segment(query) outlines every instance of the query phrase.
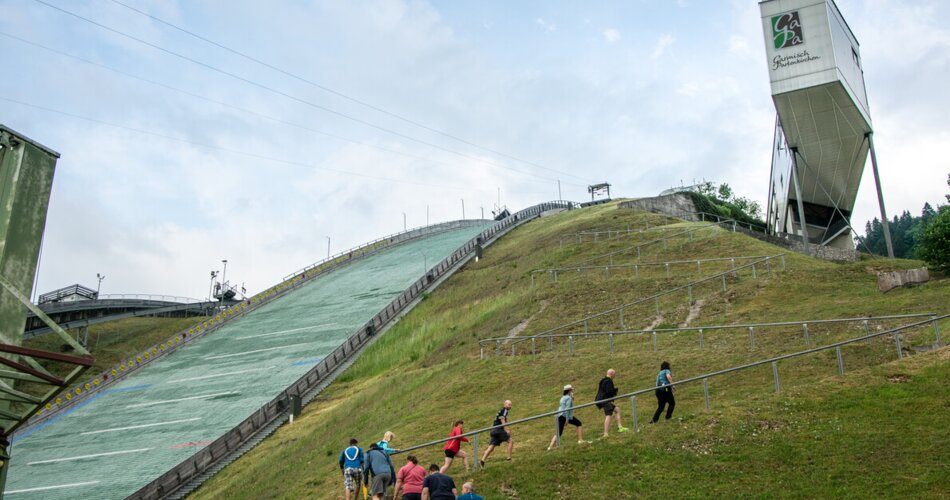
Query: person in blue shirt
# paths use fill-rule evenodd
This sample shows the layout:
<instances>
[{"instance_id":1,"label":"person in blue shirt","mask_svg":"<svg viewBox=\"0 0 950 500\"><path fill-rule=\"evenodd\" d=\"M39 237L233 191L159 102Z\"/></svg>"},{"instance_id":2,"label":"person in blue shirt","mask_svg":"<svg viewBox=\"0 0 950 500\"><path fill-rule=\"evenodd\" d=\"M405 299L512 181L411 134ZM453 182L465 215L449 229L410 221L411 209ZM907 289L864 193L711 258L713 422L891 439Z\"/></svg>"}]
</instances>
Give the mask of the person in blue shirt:
<instances>
[{"instance_id":1,"label":"person in blue shirt","mask_svg":"<svg viewBox=\"0 0 950 500\"><path fill-rule=\"evenodd\" d=\"M396 437L392 431L386 431L382 440L375 444L387 455L392 455L398 452L399 450L391 447L390 444L394 439Z\"/></svg>"},{"instance_id":2,"label":"person in blue shirt","mask_svg":"<svg viewBox=\"0 0 950 500\"><path fill-rule=\"evenodd\" d=\"M474 492L474 487L472 482L465 482L462 487L462 494L456 498L459 500L484 500L484 497L475 493Z\"/></svg>"},{"instance_id":3,"label":"person in blue shirt","mask_svg":"<svg viewBox=\"0 0 950 500\"><path fill-rule=\"evenodd\" d=\"M666 413L666 421L671 418L675 405L675 401L673 393L672 379L669 362L663 361L661 364L661 369L657 376L655 393L658 401L658 407L652 419L652 423L657 423L664 409L664 407L668 405Z\"/></svg>"},{"instance_id":4,"label":"person in blue shirt","mask_svg":"<svg viewBox=\"0 0 950 500\"><path fill-rule=\"evenodd\" d=\"M352 492L355 492L355 488L361 484L364 470L365 457L362 449L357 446L358 442L355 438L349 441L349 446L341 452L339 460L339 465L344 477L345 499L350 500Z\"/></svg>"}]
</instances>

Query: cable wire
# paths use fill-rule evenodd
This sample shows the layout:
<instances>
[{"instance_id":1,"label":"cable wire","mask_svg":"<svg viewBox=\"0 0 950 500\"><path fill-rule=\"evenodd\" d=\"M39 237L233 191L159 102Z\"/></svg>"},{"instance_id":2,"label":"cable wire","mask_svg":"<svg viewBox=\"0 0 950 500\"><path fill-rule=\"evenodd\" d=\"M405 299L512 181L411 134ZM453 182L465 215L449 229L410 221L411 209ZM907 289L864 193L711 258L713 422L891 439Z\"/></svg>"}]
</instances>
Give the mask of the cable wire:
<instances>
[{"instance_id":1,"label":"cable wire","mask_svg":"<svg viewBox=\"0 0 950 500\"><path fill-rule=\"evenodd\" d=\"M419 160L452 167L456 165L442 161L359 141L319 130L271 116L225 102L213 99L179 88L132 74L119 69L71 54L1 31L0 35L43 50L93 66L113 72L126 77L180 93L191 97L255 116L341 141Z\"/></svg>"},{"instance_id":2,"label":"cable wire","mask_svg":"<svg viewBox=\"0 0 950 500\"><path fill-rule=\"evenodd\" d=\"M518 172L554 182L556 179L525 171L473 156L425 141L349 115L295 96L211 65L201 61L173 51L110 27L42 0L33 0L33 1L108 31L184 60L272 93L360 124L430 147L461 157L507 170Z\"/></svg>"},{"instance_id":3,"label":"cable wire","mask_svg":"<svg viewBox=\"0 0 950 500\"><path fill-rule=\"evenodd\" d=\"M429 126L374 105L308 79L222 44L139 9L117 0L110 0L114 3L171 28L245 59L344 99L415 126L487 152L558 174L567 175L579 179L583 179L573 174L564 172L493 149L478 144L457 136Z\"/></svg>"},{"instance_id":4,"label":"cable wire","mask_svg":"<svg viewBox=\"0 0 950 500\"><path fill-rule=\"evenodd\" d=\"M1 96L0 100L27 107L98 124L159 138L213 150L231 153L261 160L310 169L315 169L350 176L391 183L396 183L413 185L424 187L462 191L471 191L471 188L445 185L437 185L394 178L376 176L358 173L294 161L271 157L254 153L199 142L172 136L167 134L114 123L48 107ZM486 194L486 190L480 194Z\"/></svg>"}]
</instances>

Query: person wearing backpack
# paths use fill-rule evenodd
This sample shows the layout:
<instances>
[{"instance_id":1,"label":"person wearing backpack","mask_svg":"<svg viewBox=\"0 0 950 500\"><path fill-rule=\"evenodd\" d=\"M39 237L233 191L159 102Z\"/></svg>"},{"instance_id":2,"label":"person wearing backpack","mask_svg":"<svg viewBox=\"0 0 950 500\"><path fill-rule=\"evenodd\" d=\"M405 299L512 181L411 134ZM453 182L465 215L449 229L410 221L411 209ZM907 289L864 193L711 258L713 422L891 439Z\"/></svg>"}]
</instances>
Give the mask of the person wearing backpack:
<instances>
[{"instance_id":1,"label":"person wearing backpack","mask_svg":"<svg viewBox=\"0 0 950 500\"><path fill-rule=\"evenodd\" d=\"M364 470L365 457L362 449L357 446L358 442L355 438L349 440L349 446L341 452L339 459L339 465L343 475L346 500L351 500L351 492L355 492L357 487L362 483L362 478Z\"/></svg>"},{"instance_id":2,"label":"person wearing backpack","mask_svg":"<svg viewBox=\"0 0 950 500\"><path fill-rule=\"evenodd\" d=\"M396 474L389 456L375 443L373 443L366 455L366 468L364 476L364 484L369 486L369 492L375 500L385 500L387 487L395 482ZM372 483L369 482L372 476Z\"/></svg>"}]
</instances>

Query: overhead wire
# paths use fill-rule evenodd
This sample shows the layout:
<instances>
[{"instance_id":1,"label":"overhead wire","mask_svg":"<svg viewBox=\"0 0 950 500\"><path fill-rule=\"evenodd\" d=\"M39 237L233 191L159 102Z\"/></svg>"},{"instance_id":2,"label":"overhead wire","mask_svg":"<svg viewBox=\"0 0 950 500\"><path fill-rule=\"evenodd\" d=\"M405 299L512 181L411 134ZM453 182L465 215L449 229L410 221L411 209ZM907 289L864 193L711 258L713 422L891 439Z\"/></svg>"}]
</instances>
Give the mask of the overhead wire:
<instances>
[{"instance_id":1,"label":"overhead wire","mask_svg":"<svg viewBox=\"0 0 950 500\"><path fill-rule=\"evenodd\" d=\"M232 48L158 17L148 12L139 9L118 0L110 0L116 4L185 34L267 68L331 94L412 125L493 154L555 173L582 179L574 174L561 171L487 147L408 118L326 86Z\"/></svg>"},{"instance_id":2,"label":"overhead wire","mask_svg":"<svg viewBox=\"0 0 950 500\"><path fill-rule=\"evenodd\" d=\"M463 153L426 141L384 127L312 102L295 96L206 63L128 34L42 0L33 0L33 1L118 35L150 47L165 53L272 93L343 118L399 137L414 142L461 157L507 170L515 171L550 181L558 180L553 178L545 177L535 173L526 171Z\"/></svg>"},{"instance_id":3,"label":"overhead wire","mask_svg":"<svg viewBox=\"0 0 950 500\"><path fill-rule=\"evenodd\" d=\"M119 69L59 50L15 35L0 31L0 35L37 48L93 66L113 72L126 77L180 93L184 95L272 121L348 143L374 149L423 161L449 166L453 166L452 164L442 161L359 141L308 127L307 126L264 114L226 102L217 100L160 82L135 75Z\"/></svg>"},{"instance_id":4,"label":"overhead wire","mask_svg":"<svg viewBox=\"0 0 950 500\"><path fill-rule=\"evenodd\" d=\"M148 130L110 122L40 105L6 97L0 95L0 100L47 112L102 125L181 143L187 144L213 150L231 153L256 159L294 166L325 171L343 175L359 177L384 182L406 184L425 187L463 191L471 191L471 188L465 187L442 185L411 181L395 178L377 176L358 173L289 160L208 144Z\"/></svg>"}]
</instances>

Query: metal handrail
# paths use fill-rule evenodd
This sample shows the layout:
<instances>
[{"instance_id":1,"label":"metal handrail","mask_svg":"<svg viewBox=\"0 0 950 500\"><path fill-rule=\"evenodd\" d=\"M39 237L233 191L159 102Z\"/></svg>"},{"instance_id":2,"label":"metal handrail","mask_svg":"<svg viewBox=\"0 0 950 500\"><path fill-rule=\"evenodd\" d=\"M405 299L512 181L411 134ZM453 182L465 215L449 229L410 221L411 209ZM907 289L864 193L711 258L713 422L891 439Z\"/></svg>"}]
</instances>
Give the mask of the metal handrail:
<instances>
[{"instance_id":1,"label":"metal handrail","mask_svg":"<svg viewBox=\"0 0 950 500\"><path fill-rule=\"evenodd\" d=\"M854 338L848 340L797 352L773 357L758 361L704 374L674 382L667 386L678 386L699 381L707 381L711 378L788 359L799 357L831 349L839 349L843 346L883 336L896 334L897 342L899 347L899 332L912 328L919 327L931 323L937 333L936 342L940 342L937 321L950 318L950 313L927 320L903 326L886 331ZM444 438L400 449L396 453L403 453L426 447L444 443L450 440L471 436L501 428L520 424L560 414L562 410L556 410L512 421L502 425L495 425L448 438ZM658 388L654 387L642 389L609 398L573 406L575 410L627 398L634 398L639 395L653 392ZM774 369L773 374L778 374Z\"/></svg>"},{"instance_id":2,"label":"metal handrail","mask_svg":"<svg viewBox=\"0 0 950 500\"><path fill-rule=\"evenodd\" d=\"M575 265L580 265L598 261L607 257L612 265L613 256L617 255L621 255L631 251L636 250L639 258L639 252L641 248L646 247L670 240L679 236L687 235L691 238L693 233L705 229L710 229L725 223L714 223L706 224L690 228L680 232L668 235L624 248L585 259L575 263Z\"/></svg>"},{"instance_id":3,"label":"metal handrail","mask_svg":"<svg viewBox=\"0 0 950 500\"><path fill-rule=\"evenodd\" d=\"M710 262L733 261L738 260L763 259L769 256L759 255L757 256L743 256L703 259L678 260L662 262L639 262L635 264L613 264L590 266L577 266L553 268L541 268L530 271L532 273L574 271L610 268L610 269L621 268L646 267L668 266L672 264L689 264Z\"/></svg>"},{"instance_id":4,"label":"metal handrail","mask_svg":"<svg viewBox=\"0 0 950 500\"><path fill-rule=\"evenodd\" d=\"M186 304L207 302L207 299L200 299L187 297L163 295L145 294L102 294L98 296L97 300L121 300L126 299L149 300L180 303Z\"/></svg>"},{"instance_id":5,"label":"metal handrail","mask_svg":"<svg viewBox=\"0 0 950 500\"><path fill-rule=\"evenodd\" d=\"M724 280L727 275L732 275L743 269L750 268L755 272L755 264L769 263L771 259L780 258L784 270L785 264L785 253L781 253L758 260L708 277L649 296L630 303L623 304L619 306L570 322L534 335L535 337L542 336L573 326L586 323L587 321L613 313L618 312L630 307L636 306L651 300L657 300L661 297L682 290L689 290L691 294L692 287L715 279L721 278ZM769 264L769 273L772 267Z\"/></svg>"},{"instance_id":6,"label":"metal handrail","mask_svg":"<svg viewBox=\"0 0 950 500\"><path fill-rule=\"evenodd\" d=\"M482 348L488 344L517 340L518 343L540 338L549 339L575 337L589 337L665 333L691 332L695 331L702 332L712 330L751 329L787 326L803 326L804 334L807 340L809 335L808 325L837 323L864 322L866 334L870 332L868 328L869 322L897 319L928 317L934 318L936 313L915 313L898 315L857 317L817 320L789 321L765 323L752 323L728 325L695 326L691 327L663 328L632 330L620 330L593 332L583 332L559 334L537 335L518 337L493 337L480 340L478 345Z\"/></svg>"}]
</instances>

